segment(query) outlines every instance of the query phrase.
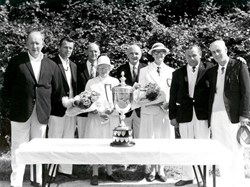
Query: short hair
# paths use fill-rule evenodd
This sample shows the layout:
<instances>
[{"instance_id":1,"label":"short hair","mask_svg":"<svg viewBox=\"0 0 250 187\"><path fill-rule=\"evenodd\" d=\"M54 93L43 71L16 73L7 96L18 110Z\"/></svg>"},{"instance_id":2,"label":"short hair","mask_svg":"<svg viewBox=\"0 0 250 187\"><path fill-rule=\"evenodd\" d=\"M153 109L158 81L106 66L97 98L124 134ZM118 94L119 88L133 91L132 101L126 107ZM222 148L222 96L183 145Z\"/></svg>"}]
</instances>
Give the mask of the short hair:
<instances>
[{"instance_id":1,"label":"short hair","mask_svg":"<svg viewBox=\"0 0 250 187\"><path fill-rule=\"evenodd\" d=\"M45 40L45 35L44 30L33 29L33 30L28 31L28 36L27 34L26 43L28 41L29 37L32 33L40 33L43 41Z\"/></svg>"},{"instance_id":2,"label":"short hair","mask_svg":"<svg viewBox=\"0 0 250 187\"><path fill-rule=\"evenodd\" d=\"M186 49L187 50L185 51L190 50L194 48L197 48L200 55L201 56L202 56L202 52L201 47L197 44L191 44L193 45L189 45Z\"/></svg>"},{"instance_id":3,"label":"short hair","mask_svg":"<svg viewBox=\"0 0 250 187\"><path fill-rule=\"evenodd\" d=\"M96 45L98 48L100 52L100 45L96 42L91 42L88 44L87 51L91 45Z\"/></svg>"},{"instance_id":4,"label":"short hair","mask_svg":"<svg viewBox=\"0 0 250 187\"><path fill-rule=\"evenodd\" d=\"M70 43L75 43L75 41L71 38L72 37L66 36L62 38L59 43L60 47L62 45L63 41L72 42Z\"/></svg>"},{"instance_id":5,"label":"short hair","mask_svg":"<svg viewBox=\"0 0 250 187\"><path fill-rule=\"evenodd\" d=\"M216 44L218 44L225 48L226 50L227 48L225 42L221 39L217 40L215 40L215 41L211 43L209 48L211 51L211 47Z\"/></svg>"},{"instance_id":6,"label":"short hair","mask_svg":"<svg viewBox=\"0 0 250 187\"><path fill-rule=\"evenodd\" d=\"M132 45L129 45L126 51L127 55L128 53L128 52L131 48L135 47L139 49L140 49L140 53L142 54L142 51L139 45L135 44L130 44Z\"/></svg>"}]
</instances>

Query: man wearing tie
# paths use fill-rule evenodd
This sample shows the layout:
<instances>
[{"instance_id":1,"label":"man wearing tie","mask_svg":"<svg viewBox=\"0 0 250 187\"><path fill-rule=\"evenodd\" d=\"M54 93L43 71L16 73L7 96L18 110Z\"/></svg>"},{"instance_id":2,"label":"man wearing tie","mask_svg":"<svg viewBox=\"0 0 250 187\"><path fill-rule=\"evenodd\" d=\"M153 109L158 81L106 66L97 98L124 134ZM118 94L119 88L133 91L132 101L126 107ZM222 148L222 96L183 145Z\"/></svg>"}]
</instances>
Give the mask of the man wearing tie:
<instances>
[{"instance_id":1,"label":"man wearing tie","mask_svg":"<svg viewBox=\"0 0 250 187\"><path fill-rule=\"evenodd\" d=\"M11 131L11 163L12 171L10 180L13 187L18 187L22 186L25 169L25 165L17 165L16 160L15 151L23 144L35 138L44 138L45 136L46 128L51 110L51 95L56 94L54 91L58 90L57 85L58 79L57 81L58 70L55 63L49 59L41 52L44 45L44 35L41 31L34 30L28 34L26 42L27 52L24 52L11 59L6 70L3 85L3 93L10 102L10 109ZM36 165L36 175L33 177L33 167L31 167L31 181L32 185L42 185L42 170L41 165Z\"/></svg>"},{"instance_id":2,"label":"man wearing tie","mask_svg":"<svg viewBox=\"0 0 250 187\"><path fill-rule=\"evenodd\" d=\"M250 88L249 72L246 64L238 60L234 60L227 55L227 48L223 40L216 40L210 44L210 50L214 59L217 63L216 66L208 70L206 75L210 86L209 111L209 121L211 125L212 139L219 141L222 144L231 151L232 160L231 164L224 166L220 166L221 177L225 178L223 186L232 187L244 186L244 176L243 147L237 142L236 137L237 132L240 125L247 125L249 121Z\"/></svg>"},{"instance_id":3,"label":"man wearing tie","mask_svg":"<svg viewBox=\"0 0 250 187\"><path fill-rule=\"evenodd\" d=\"M209 87L206 83L205 79L203 78L206 71L209 67L205 63L201 62L201 58L202 54L200 47L197 45L192 45L186 50L185 55L187 63L188 64L176 70L173 74L172 82L170 90L169 115L170 120L172 125L179 128L180 134L182 139L208 139L210 134L208 124L208 107L209 91ZM178 181L174 186L181 186L193 183L194 173L191 166L184 166L182 180Z\"/></svg>"},{"instance_id":4,"label":"man wearing tie","mask_svg":"<svg viewBox=\"0 0 250 187\"><path fill-rule=\"evenodd\" d=\"M85 87L89 79L96 77L96 73L97 60L100 54L100 46L95 43L90 43L88 46L87 53L88 59L86 62L80 63L77 66L77 94L79 94L85 90ZM86 125L87 113L82 113L84 114L79 114L77 117L77 122L78 134L79 138L84 138L85 131Z\"/></svg>"},{"instance_id":5,"label":"man wearing tie","mask_svg":"<svg viewBox=\"0 0 250 187\"><path fill-rule=\"evenodd\" d=\"M139 72L140 74L140 69L146 66L146 65L139 62L140 59L142 55L141 50L139 46L134 44L134 45L129 46L129 47L127 50L127 56L129 61L125 64L121 65L117 70L117 77L119 80L121 76L121 72L124 72L125 74L126 79L125 83L128 85L133 86L135 82L138 82ZM126 114L125 123L127 126L133 129L133 136L134 138L138 138L139 134L140 122L140 108L134 110L129 112Z\"/></svg>"},{"instance_id":6,"label":"man wearing tie","mask_svg":"<svg viewBox=\"0 0 250 187\"><path fill-rule=\"evenodd\" d=\"M60 96L52 97L51 105L52 107L51 113L48 126L49 127L48 134L48 138L74 138L74 134L76 126L76 121L75 117L70 117L65 114L66 109L62 103L62 97L66 96L72 99L76 94L77 85L76 78L77 69L76 64L72 62L69 58L73 51L74 45L74 41L69 37L65 37L60 40L59 46L59 54L52 59L57 65L60 73L59 76L59 89L58 89ZM69 177L72 173L72 165L59 165L58 172Z\"/></svg>"}]
</instances>

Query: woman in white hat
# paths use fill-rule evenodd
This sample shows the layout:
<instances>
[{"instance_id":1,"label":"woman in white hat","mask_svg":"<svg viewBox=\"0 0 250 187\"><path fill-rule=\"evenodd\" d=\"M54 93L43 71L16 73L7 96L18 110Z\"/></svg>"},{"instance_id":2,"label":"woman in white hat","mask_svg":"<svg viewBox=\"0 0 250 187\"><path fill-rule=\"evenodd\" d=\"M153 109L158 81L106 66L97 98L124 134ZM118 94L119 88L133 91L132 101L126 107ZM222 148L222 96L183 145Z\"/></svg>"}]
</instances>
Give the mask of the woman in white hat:
<instances>
[{"instance_id":1,"label":"woman in white hat","mask_svg":"<svg viewBox=\"0 0 250 187\"><path fill-rule=\"evenodd\" d=\"M119 85L119 80L108 75L114 66L110 64L110 59L106 56L99 56L97 63L97 70L98 76L89 80L86 85L85 90L91 91L95 91L101 94L97 101L98 109L94 112L88 114L88 118L86 124L85 138L107 138L111 139L113 130L119 123L119 114L114 110L112 98L112 93L111 89L115 86ZM98 165L93 165L93 171L91 179L91 185L98 185ZM107 165L108 178L113 181L118 182L122 180L112 174L112 165Z\"/></svg>"},{"instance_id":2,"label":"woman in white hat","mask_svg":"<svg viewBox=\"0 0 250 187\"><path fill-rule=\"evenodd\" d=\"M165 102L168 103L169 99L170 86L172 77L172 73L175 69L168 67L170 66L165 65L164 60L165 56L170 52L162 43L155 43L152 47L148 53L154 57L154 61L144 68L142 68L140 74L139 78L139 82L141 86L145 86L151 83L157 84L164 93L165 93L166 97ZM139 138L159 139L160 138L170 138L170 135L174 135L171 129L167 111L163 108L167 105L162 106L160 102L159 105L149 106L141 108L141 121L139 134ZM155 179L159 181L164 182L167 180L164 171L164 165L151 165L150 169L150 173L146 176L146 180L150 182L154 181Z\"/></svg>"}]
</instances>

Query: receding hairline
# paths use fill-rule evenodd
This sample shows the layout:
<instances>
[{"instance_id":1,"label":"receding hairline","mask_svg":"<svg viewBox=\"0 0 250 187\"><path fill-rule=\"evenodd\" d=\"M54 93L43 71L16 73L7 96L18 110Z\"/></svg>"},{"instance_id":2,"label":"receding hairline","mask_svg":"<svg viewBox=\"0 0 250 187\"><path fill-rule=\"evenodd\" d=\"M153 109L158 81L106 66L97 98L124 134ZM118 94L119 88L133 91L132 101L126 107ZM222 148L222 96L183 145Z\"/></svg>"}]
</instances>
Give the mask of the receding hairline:
<instances>
[{"instance_id":1,"label":"receding hairline","mask_svg":"<svg viewBox=\"0 0 250 187\"><path fill-rule=\"evenodd\" d=\"M141 53L142 53L141 49L138 45L134 44L133 44L128 47L126 53L127 51L127 55L129 53L131 49L135 48L139 50L140 52Z\"/></svg>"},{"instance_id":2,"label":"receding hairline","mask_svg":"<svg viewBox=\"0 0 250 187\"><path fill-rule=\"evenodd\" d=\"M211 43L209 47L209 48L211 52L211 48L216 45L218 45L227 49L225 42L222 40L215 40L215 41Z\"/></svg>"},{"instance_id":3,"label":"receding hairline","mask_svg":"<svg viewBox=\"0 0 250 187\"><path fill-rule=\"evenodd\" d=\"M98 48L99 52L100 50L100 46L96 43L92 42L88 44L88 46L87 50L89 50L92 46L93 48L93 46Z\"/></svg>"},{"instance_id":4,"label":"receding hairline","mask_svg":"<svg viewBox=\"0 0 250 187\"><path fill-rule=\"evenodd\" d=\"M39 34L41 37L42 41L44 41L45 37L44 33L40 31L35 30L30 32L29 32L26 39L26 43L28 41L31 35L35 34Z\"/></svg>"}]
</instances>

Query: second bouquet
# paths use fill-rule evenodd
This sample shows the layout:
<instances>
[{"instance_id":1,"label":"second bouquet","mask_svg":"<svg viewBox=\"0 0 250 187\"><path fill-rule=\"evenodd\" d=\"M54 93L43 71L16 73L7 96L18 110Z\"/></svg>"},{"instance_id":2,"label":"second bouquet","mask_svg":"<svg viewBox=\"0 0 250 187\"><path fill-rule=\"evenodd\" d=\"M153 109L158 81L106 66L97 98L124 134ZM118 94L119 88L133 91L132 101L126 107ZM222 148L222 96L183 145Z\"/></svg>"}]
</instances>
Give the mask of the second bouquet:
<instances>
[{"instance_id":1,"label":"second bouquet","mask_svg":"<svg viewBox=\"0 0 250 187\"><path fill-rule=\"evenodd\" d=\"M77 95L73 98L63 97L62 100L63 105L67 108L66 113L66 115L71 116L75 116L81 113L85 113L95 111L97 108L96 101L99 99L100 95L98 92L94 91L90 92L91 91L84 91Z\"/></svg>"}]
</instances>

